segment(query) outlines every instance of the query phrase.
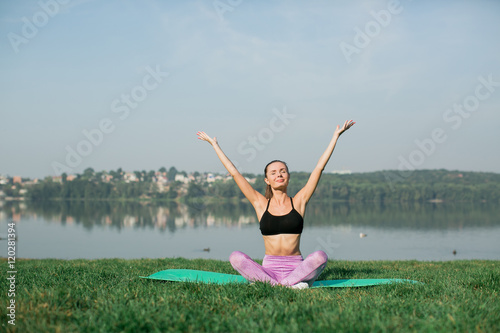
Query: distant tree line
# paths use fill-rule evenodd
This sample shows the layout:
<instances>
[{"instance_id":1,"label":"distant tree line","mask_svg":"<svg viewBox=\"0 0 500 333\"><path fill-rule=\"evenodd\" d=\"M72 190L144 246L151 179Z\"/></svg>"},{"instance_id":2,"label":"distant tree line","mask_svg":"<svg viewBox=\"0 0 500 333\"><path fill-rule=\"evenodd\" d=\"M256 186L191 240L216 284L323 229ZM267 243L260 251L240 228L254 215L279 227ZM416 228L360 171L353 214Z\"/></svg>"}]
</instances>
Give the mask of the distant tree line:
<instances>
[{"instance_id":1,"label":"distant tree line","mask_svg":"<svg viewBox=\"0 0 500 333\"><path fill-rule=\"evenodd\" d=\"M365 173L341 174L324 173L314 195L313 200L356 202L421 202L432 201L481 202L500 203L500 174L493 173L450 171L442 170L416 170L403 174L399 171L382 171ZM86 200L90 199L109 200L122 199L195 200L202 201L208 198L217 199L245 199L233 180L219 180L209 183L197 173L195 180L186 184L175 180L175 175L180 172L172 168L168 172L168 191L160 191L154 180L155 172L135 172L140 181L134 182L124 182L120 172L109 172L113 177L112 181L103 181L103 175L88 169L70 182L63 178L61 182L56 182L49 178L27 188L26 197L32 201L51 199ZM307 181L309 173L295 172L290 175L289 195L293 195L301 189ZM264 175L244 174L248 178L255 178L254 188L263 194L265 189Z\"/></svg>"},{"instance_id":2,"label":"distant tree line","mask_svg":"<svg viewBox=\"0 0 500 333\"><path fill-rule=\"evenodd\" d=\"M478 202L486 201L500 203L500 174L490 173L449 171L445 170L418 170L401 176L399 171L384 171L344 175L327 174L322 176L320 183L314 195L314 199L327 200L336 200L352 202L410 202L443 201ZM308 173L301 173L296 175L292 175L292 179L299 178L295 185L292 181L290 190L297 191L303 186L309 177Z\"/></svg>"}]
</instances>

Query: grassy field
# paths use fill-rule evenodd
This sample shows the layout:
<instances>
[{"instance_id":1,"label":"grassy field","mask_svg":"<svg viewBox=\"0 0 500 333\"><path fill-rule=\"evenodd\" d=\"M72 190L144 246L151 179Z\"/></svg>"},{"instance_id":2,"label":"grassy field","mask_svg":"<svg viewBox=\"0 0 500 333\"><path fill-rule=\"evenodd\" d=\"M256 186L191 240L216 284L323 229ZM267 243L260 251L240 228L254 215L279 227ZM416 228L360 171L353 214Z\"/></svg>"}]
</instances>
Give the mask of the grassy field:
<instances>
[{"instance_id":1,"label":"grassy field","mask_svg":"<svg viewBox=\"0 0 500 333\"><path fill-rule=\"evenodd\" d=\"M400 278L422 281L425 285L401 284L359 288L327 288L296 290L259 283L251 285L211 285L154 281L138 278L168 268L185 268L234 273L228 261L173 259L154 259L132 260L108 259L104 260L17 260L16 265L17 272L15 287L16 314L15 326L9 325L7 313L9 281L1 278L2 295L0 332L258 332L453 332L500 332L500 261L419 262L415 261L368 261L362 262L330 261L319 279L374 278ZM1 260L5 273L9 270L6 260Z\"/></svg>"}]
</instances>

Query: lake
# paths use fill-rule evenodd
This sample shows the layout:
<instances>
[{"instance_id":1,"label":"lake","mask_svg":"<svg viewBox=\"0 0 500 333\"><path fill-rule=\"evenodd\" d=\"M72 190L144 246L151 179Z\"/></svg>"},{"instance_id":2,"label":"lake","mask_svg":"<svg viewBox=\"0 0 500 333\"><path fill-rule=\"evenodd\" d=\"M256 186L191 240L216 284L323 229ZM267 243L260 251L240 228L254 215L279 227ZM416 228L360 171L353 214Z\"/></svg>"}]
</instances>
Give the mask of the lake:
<instances>
[{"instance_id":1,"label":"lake","mask_svg":"<svg viewBox=\"0 0 500 333\"><path fill-rule=\"evenodd\" d=\"M261 259L264 255L263 241L252 205L248 203L210 205L196 204L187 205L172 203L156 204L145 204L134 202L69 202L53 201L42 203L9 202L0 202L0 233L3 258L7 256L7 224L14 221L16 225L16 258L96 259L101 258L153 258L176 257L227 260L232 251L240 250L254 258ZM451 203L401 204L386 205L374 204L323 203L312 201L308 206L301 243L301 250L304 256L316 250L324 250L332 260L429 260L436 261L466 259L500 259L500 207L492 204Z\"/></svg>"}]
</instances>

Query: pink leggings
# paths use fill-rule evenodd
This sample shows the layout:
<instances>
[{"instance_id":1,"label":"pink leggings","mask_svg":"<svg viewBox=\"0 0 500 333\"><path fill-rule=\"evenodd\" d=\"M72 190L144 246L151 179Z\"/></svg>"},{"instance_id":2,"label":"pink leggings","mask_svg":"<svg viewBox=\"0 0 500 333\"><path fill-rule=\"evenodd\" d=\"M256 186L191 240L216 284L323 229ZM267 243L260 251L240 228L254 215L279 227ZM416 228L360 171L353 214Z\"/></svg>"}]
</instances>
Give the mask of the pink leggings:
<instances>
[{"instance_id":1,"label":"pink leggings","mask_svg":"<svg viewBox=\"0 0 500 333\"><path fill-rule=\"evenodd\" d=\"M230 256L229 260L235 270L236 270L245 278L250 281L257 281L268 282L274 285L280 284L286 286L291 286L300 282L307 282L310 286L316 280L325 267L328 259L326 253L322 251L317 251L311 254L304 259L301 255L287 256L277 256L265 255L261 266L244 253L239 251L235 251Z\"/></svg>"}]
</instances>

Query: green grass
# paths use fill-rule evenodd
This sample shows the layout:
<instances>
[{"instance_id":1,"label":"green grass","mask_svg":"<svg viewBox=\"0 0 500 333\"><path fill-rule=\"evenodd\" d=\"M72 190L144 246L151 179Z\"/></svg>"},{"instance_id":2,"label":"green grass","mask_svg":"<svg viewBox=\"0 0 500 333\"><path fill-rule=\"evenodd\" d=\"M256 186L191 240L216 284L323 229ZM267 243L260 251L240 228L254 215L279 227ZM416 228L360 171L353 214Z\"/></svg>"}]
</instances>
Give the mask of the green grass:
<instances>
[{"instance_id":1,"label":"green grass","mask_svg":"<svg viewBox=\"0 0 500 333\"><path fill-rule=\"evenodd\" d=\"M21 260L16 262L16 326L9 325L6 311L8 282L5 278L1 279L2 295L0 331L15 332L271 332L453 332L500 332L500 261L476 261L430 262L406 261L368 261L362 262L330 261L319 279L374 278L400 278L422 281L424 285L398 284L359 288L326 288L295 290L258 283L251 285L213 285L154 281L138 278L168 268L185 268L234 273L229 262L212 260L162 259L125 260L116 259L95 260ZM8 272L7 261L1 260L4 271Z\"/></svg>"}]
</instances>

